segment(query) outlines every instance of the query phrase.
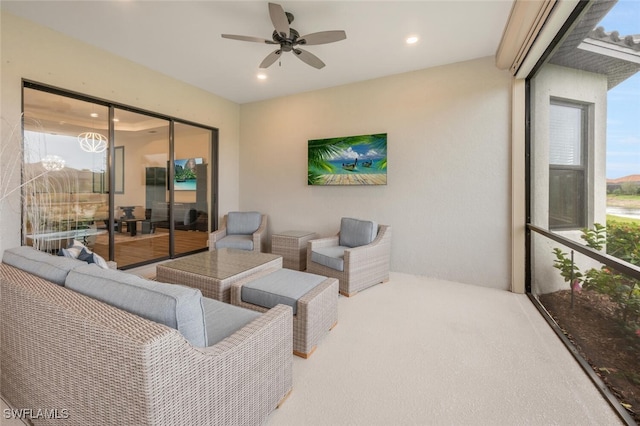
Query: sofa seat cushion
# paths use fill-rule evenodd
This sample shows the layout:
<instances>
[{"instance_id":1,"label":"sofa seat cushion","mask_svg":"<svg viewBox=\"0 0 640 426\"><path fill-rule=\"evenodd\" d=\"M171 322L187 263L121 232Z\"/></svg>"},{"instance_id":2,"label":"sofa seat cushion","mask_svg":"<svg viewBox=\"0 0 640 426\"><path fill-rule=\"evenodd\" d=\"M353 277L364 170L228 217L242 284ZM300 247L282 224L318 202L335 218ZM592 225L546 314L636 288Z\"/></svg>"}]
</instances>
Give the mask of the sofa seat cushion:
<instances>
[{"instance_id":1,"label":"sofa seat cushion","mask_svg":"<svg viewBox=\"0 0 640 426\"><path fill-rule=\"evenodd\" d=\"M226 222L227 235L239 234L242 235L250 235L257 231L261 223L261 213L257 212L228 212Z\"/></svg>"},{"instance_id":2,"label":"sofa seat cushion","mask_svg":"<svg viewBox=\"0 0 640 426\"><path fill-rule=\"evenodd\" d=\"M279 269L275 271L250 282L242 286L241 295L242 301L248 303L270 309L279 304L291 306L293 310L293 315L297 315L297 301L303 296L325 280L325 276L308 273L287 269Z\"/></svg>"},{"instance_id":3,"label":"sofa seat cushion","mask_svg":"<svg viewBox=\"0 0 640 426\"><path fill-rule=\"evenodd\" d=\"M2 260L4 263L22 270L59 285L63 286L69 272L74 268L79 266L86 265L86 262L71 258L55 256L36 249L30 246L21 246L14 248L8 249L4 251Z\"/></svg>"},{"instance_id":4,"label":"sofa seat cushion","mask_svg":"<svg viewBox=\"0 0 640 426\"><path fill-rule=\"evenodd\" d=\"M252 235L228 235L215 242L216 249L226 248L246 250L253 250L254 247Z\"/></svg>"},{"instance_id":5,"label":"sofa seat cushion","mask_svg":"<svg viewBox=\"0 0 640 426\"><path fill-rule=\"evenodd\" d=\"M257 312L228 304L214 299L202 297L205 316L208 346L214 345L225 338L231 335L255 319L262 315Z\"/></svg>"},{"instance_id":6,"label":"sofa seat cushion","mask_svg":"<svg viewBox=\"0 0 640 426\"><path fill-rule=\"evenodd\" d=\"M376 222L372 221L367 221L350 218L342 218L339 239L339 245L353 248L369 244L376 238L378 230L378 226Z\"/></svg>"},{"instance_id":7,"label":"sofa seat cushion","mask_svg":"<svg viewBox=\"0 0 640 426\"><path fill-rule=\"evenodd\" d=\"M335 270L344 271L344 251L350 247L343 246L331 246L329 247L323 247L312 250L311 255L311 259L312 261Z\"/></svg>"},{"instance_id":8,"label":"sofa seat cushion","mask_svg":"<svg viewBox=\"0 0 640 426\"><path fill-rule=\"evenodd\" d=\"M200 290L178 285L151 281L122 271L102 269L93 264L85 264L70 272L64 285L68 288L142 317L178 330L192 345L202 347L207 346L207 337L204 310Z\"/></svg>"}]
</instances>

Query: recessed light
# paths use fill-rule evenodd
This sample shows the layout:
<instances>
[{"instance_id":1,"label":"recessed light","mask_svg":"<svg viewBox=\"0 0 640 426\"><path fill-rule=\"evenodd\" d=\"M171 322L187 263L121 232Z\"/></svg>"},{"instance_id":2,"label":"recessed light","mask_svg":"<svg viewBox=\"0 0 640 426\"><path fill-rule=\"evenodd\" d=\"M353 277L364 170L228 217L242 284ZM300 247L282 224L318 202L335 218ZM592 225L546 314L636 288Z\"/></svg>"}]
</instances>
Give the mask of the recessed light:
<instances>
[{"instance_id":1,"label":"recessed light","mask_svg":"<svg viewBox=\"0 0 640 426\"><path fill-rule=\"evenodd\" d=\"M407 44L415 44L420 39L416 36L411 36L407 38L406 41Z\"/></svg>"},{"instance_id":2,"label":"recessed light","mask_svg":"<svg viewBox=\"0 0 640 426\"><path fill-rule=\"evenodd\" d=\"M267 75L263 73L259 73L258 75L257 73L257 77L259 80L263 80L267 79Z\"/></svg>"},{"instance_id":3,"label":"recessed light","mask_svg":"<svg viewBox=\"0 0 640 426\"><path fill-rule=\"evenodd\" d=\"M98 113L94 113L96 112L90 114L90 116L94 118L97 118L98 117Z\"/></svg>"}]
</instances>

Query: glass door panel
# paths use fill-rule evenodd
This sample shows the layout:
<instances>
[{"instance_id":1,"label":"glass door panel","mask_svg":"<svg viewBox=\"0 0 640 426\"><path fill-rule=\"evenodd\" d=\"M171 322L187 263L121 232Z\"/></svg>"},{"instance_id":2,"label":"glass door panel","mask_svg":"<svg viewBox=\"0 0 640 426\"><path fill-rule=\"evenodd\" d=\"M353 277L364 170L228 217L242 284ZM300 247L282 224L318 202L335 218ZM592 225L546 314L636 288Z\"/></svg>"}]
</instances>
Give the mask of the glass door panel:
<instances>
[{"instance_id":1,"label":"glass door panel","mask_svg":"<svg viewBox=\"0 0 640 426\"><path fill-rule=\"evenodd\" d=\"M109 213L107 156L108 152L108 107L102 105L25 87L23 93L24 127L23 166L23 213L24 243L48 251L54 252L67 247L76 240L107 258L109 245L107 229Z\"/></svg>"},{"instance_id":2,"label":"glass door panel","mask_svg":"<svg viewBox=\"0 0 640 426\"><path fill-rule=\"evenodd\" d=\"M151 260L170 257L170 248L169 196L167 181L167 167L169 159L170 121L143 114L114 108L114 224L114 259L120 268L138 264L147 263Z\"/></svg>"},{"instance_id":3,"label":"glass door panel","mask_svg":"<svg viewBox=\"0 0 640 426\"><path fill-rule=\"evenodd\" d=\"M174 180L173 184L174 192L174 220L175 230L174 247L176 255L197 251L206 248L210 229L211 205L210 199L211 189L209 185L211 173L212 148L212 130L177 122L174 125Z\"/></svg>"}]
</instances>

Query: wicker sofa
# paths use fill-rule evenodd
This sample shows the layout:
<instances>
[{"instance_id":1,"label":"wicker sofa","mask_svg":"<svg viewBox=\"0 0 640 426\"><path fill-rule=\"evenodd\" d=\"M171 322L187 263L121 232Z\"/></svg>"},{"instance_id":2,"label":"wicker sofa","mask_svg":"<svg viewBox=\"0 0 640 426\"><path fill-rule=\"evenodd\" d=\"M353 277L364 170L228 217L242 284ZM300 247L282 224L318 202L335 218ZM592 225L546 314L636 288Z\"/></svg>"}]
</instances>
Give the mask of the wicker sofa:
<instances>
[{"instance_id":1,"label":"wicker sofa","mask_svg":"<svg viewBox=\"0 0 640 426\"><path fill-rule=\"evenodd\" d=\"M76 281L82 283L81 271L92 273L94 266L75 259L66 259L44 254L50 258L33 260L37 268L22 268L7 260L6 250L0 268L0 288L4 308L0 312L1 342L0 351L1 393L17 409L31 409L30 415L47 410L30 419L34 424L113 425L131 424L142 425L254 425L264 423L270 413L290 392L292 384L292 312L289 306L279 305L254 319L237 331L213 345L200 347L193 344L178 330L120 309L68 288L60 283L76 274ZM101 270L100 274L116 274L131 275L120 271Z\"/></svg>"}]
</instances>

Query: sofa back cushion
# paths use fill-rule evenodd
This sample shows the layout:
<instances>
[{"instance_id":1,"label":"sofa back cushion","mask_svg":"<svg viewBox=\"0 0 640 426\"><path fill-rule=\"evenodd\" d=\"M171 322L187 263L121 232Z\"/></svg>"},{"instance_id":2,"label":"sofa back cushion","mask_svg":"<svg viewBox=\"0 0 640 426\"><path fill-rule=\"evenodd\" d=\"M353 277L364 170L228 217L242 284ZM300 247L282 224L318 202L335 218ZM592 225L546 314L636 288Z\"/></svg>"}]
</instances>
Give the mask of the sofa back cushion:
<instances>
[{"instance_id":1,"label":"sofa back cushion","mask_svg":"<svg viewBox=\"0 0 640 426\"><path fill-rule=\"evenodd\" d=\"M341 223L339 241L339 245L352 248L369 244L376 238L378 230L378 226L376 222L372 221L367 221L350 218L342 218Z\"/></svg>"},{"instance_id":2,"label":"sofa back cushion","mask_svg":"<svg viewBox=\"0 0 640 426\"><path fill-rule=\"evenodd\" d=\"M257 212L229 212L227 216L226 226L228 235L231 234L249 235L257 231L261 223L261 213Z\"/></svg>"},{"instance_id":3,"label":"sofa back cushion","mask_svg":"<svg viewBox=\"0 0 640 426\"><path fill-rule=\"evenodd\" d=\"M162 283L148 280L135 275L116 270L105 270L93 265L85 265L71 270L64 285L68 288L147 319L160 323L177 330L193 345L203 347L207 346L207 337L203 304L200 290L178 285Z\"/></svg>"},{"instance_id":4,"label":"sofa back cushion","mask_svg":"<svg viewBox=\"0 0 640 426\"><path fill-rule=\"evenodd\" d=\"M72 269L79 266L86 265L86 263L76 259L52 255L29 246L22 246L5 250L3 254L3 263L7 264L62 286L64 285L68 274Z\"/></svg>"}]
</instances>

